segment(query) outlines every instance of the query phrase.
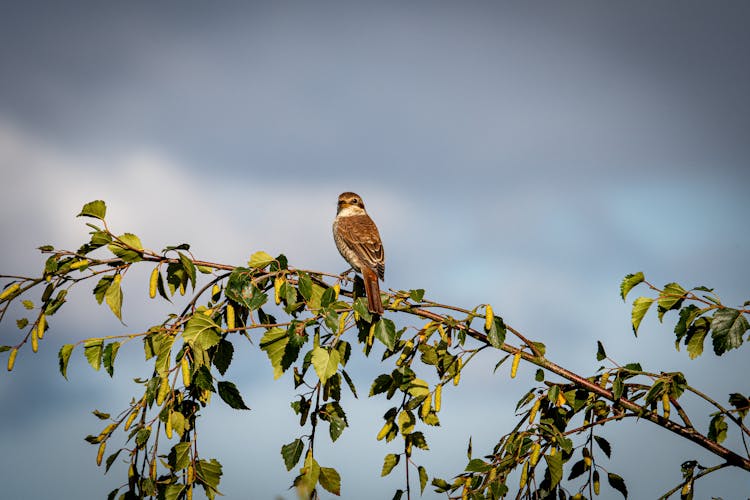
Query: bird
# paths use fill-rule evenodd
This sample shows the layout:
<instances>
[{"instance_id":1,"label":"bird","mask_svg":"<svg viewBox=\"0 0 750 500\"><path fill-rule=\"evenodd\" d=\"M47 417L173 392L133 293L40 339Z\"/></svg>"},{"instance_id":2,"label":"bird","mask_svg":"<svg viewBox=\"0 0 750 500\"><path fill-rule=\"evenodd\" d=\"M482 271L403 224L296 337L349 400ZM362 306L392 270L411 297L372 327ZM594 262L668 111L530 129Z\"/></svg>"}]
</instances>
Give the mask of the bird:
<instances>
[{"instance_id":1,"label":"bird","mask_svg":"<svg viewBox=\"0 0 750 500\"><path fill-rule=\"evenodd\" d=\"M368 303L368 310L374 314L382 315L384 311L380 295L379 280L383 280L385 272L385 259L383 245L377 227L367 213L362 199L358 194L351 192L344 192L338 196L337 213L333 223L333 235L338 251L354 270L362 274Z\"/></svg>"}]
</instances>

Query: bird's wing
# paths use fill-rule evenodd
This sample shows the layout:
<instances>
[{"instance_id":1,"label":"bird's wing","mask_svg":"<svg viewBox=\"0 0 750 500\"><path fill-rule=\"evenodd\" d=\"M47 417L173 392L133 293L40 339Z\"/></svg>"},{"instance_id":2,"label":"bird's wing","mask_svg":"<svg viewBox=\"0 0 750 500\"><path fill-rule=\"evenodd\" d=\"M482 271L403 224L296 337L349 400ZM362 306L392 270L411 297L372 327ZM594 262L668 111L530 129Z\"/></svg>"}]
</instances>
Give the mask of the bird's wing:
<instances>
[{"instance_id":1,"label":"bird's wing","mask_svg":"<svg viewBox=\"0 0 750 500\"><path fill-rule=\"evenodd\" d=\"M369 216L365 215L357 215L355 216L343 217L339 220L338 225L339 233L346 243L356 254L360 261L371 269L377 272L378 276L382 279L384 278L384 252L379 233L376 226Z\"/></svg>"}]
</instances>

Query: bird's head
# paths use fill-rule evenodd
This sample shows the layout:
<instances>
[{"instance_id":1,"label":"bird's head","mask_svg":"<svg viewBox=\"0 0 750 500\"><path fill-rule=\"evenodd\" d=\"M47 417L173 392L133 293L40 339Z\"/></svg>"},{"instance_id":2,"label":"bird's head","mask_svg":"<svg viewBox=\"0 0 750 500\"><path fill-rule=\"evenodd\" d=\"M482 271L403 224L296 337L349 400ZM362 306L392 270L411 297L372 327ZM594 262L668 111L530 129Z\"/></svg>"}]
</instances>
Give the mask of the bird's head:
<instances>
[{"instance_id":1,"label":"bird's head","mask_svg":"<svg viewBox=\"0 0 750 500\"><path fill-rule=\"evenodd\" d=\"M361 197L355 193L351 192L345 192L338 196L337 214L344 212L352 214L365 213L365 208Z\"/></svg>"}]
</instances>

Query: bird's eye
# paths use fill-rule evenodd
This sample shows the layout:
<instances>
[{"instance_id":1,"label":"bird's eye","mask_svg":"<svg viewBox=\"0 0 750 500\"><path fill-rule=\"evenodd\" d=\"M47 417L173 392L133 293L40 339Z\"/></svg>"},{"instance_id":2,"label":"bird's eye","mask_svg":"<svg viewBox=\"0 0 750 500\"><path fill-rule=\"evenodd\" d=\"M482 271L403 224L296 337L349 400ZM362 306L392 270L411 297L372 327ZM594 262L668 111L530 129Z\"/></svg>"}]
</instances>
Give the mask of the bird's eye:
<instances>
[{"instance_id":1,"label":"bird's eye","mask_svg":"<svg viewBox=\"0 0 750 500\"><path fill-rule=\"evenodd\" d=\"M359 202L360 201L356 198L353 198L351 202L353 204L358 204Z\"/></svg>"}]
</instances>

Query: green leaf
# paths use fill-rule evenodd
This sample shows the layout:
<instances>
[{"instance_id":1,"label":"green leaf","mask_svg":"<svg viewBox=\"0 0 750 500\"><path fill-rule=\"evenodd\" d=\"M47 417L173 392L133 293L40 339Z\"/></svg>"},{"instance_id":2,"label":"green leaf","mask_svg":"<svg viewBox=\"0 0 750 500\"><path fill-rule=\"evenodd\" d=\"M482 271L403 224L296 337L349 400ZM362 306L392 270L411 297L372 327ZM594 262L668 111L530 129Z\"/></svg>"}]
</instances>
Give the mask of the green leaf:
<instances>
[{"instance_id":1,"label":"green leaf","mask_svg":"<svg viewBox=\"0 0 750 500\"><path fill-rule=\"evenodd\" d=\"M677 283L668 283L664 288L659 295L658 302L658 309L657 314L659 321L662 321L664 314L670 310L679 308L687 292Z\"/></svg>"},{"instance_id":2,"label":"green leaf","mask_svg":"<svg viewBox=\"0 0 750 500\"><path fill-rule=\"evenodd\" d=\"M149 438L151 433L151 427L145 427L147 428L142 428L137 432L135 440L136 446L140 448L147 442Z\"/></svg>"},{"instance_id":3,"label":"green leaf","mask_svg":"<svg viewBox=\"0 0 750 500\"><path fill-rule=\"evenodd\" d=\"M260 342L260 348L265 351L274 369L274 379L278 379L283 374L282 361L286 346L289 340L287 331L280 328L273 328L266 331Z\"/></svg>"},{"instance_id":4,"label":"green leaf","mask_svg":"<svg viewBox=\"0 0 750 500\"><path fill-rule=\"evenodd\" d=\"M310 277L307 273L301 272L300 271L298 281L298 289L305 300L309 300L312 296L312 281Z\"/></svg>"},{"instance_id":5,"label":"green leaf","mask_svg":"<svg viewBox=\"0 0 750 500\"><path fill-rule=\"evenodd\" d=\"M107 304L118 319L122 322L121 309L123 300L123 296L120 284L121 282L121 275L117 273L110 284L105 294L105 299Z\"/></svg>"},{"instance_id":6,"label":"green leaf","mask_svg":"<svg viewBox=\"0 0 750 500\"><path fill-rule=\"evenodd\" d=\"M107 473L118 456L123 449L121 448L114 453L108 456L106 460L105 474Z\"/></svg>"},{"instance_id":7,"label":"green leaf","mask_svg":"<svg viewBox=\"0 0 750 500\"><path fill-rule=\"evenodd\" d=\"M281 454L284 460L287 470L291 471L299 461L304 448L303 441L300 439L296 439L292 442L281 447Z\"/></svg>"},{"instance_id":8,"label":"green leaf","mask_svg":"<svg viewBox=\"0 0 750 500\"><path fill-rule=\"evenodd\" d=\"M196 268L194 264L191 259L181 252L178 252L179 259L182 266L191 282L193 289L195 289L196 283Z\"/></svg>"},{"instance_id":9,"label":"green leaf","mask_svg":"<svg viewBox=\"0 0 750 500\"><path fill-rule=\"evenodd\" d=\"M742 336L750 327L746 318L739 310L728 308L724 308L716 311L711 322L712 336L715 354L720 355L727 351L738 347L742 344L743 340Z\"/></svg>"},{"instance_id":10,"label":"green leaf","mask_svg":"<svg viewBox=\"0 0 750 500\"><path fill-rule=\"evenodd\" d=\"M192 385L204 390L215 392L213 385L213 380L214 380L209 368L205 365L201 365L194 373L192 379Z\"/></svg>"},{"instance_id":11,"label":"green leaf","mask_svg":"<svg viewBox=\"0 0 750 500\"><path fill-rule=\"evenodd\" d=\"M428 480L428 477L426 469L422 466L418 466L418 471L420 486L420 494L423 494L425 488Z\"/></svg>"},{"instance_id":12,"label":"green leaf","mask_svg":"<svg viewBox=\"0 0 750 500\"><path fill-rule=\"evenodd\" d=\"M699 318L689 327L687 336L685 340L687 346L687 350L690 358L694 359L703 353L705 338L710 328L710 324L708 319L704 317Z\"/></svg>"},{"instance_id":13,"label":"green leaf","mask_svg":"<svg viewBox=\"0 0 750 500\"><path fill-rule=\"evenodd\" d=\"M209 460L200 460L196 462L195 469L198 477L205 486L207 495L212 499L214 494L218 492L217 488L222 474L222 465L215 459Z\"/></svg>"},{"instance_id":14,"label":"green leaf","mask_svg":"<svg viewBox=\"0 0 750 500\"><path fill-rule=\"evenodd\" d=\"M569 481L578 477L583 474L586 470L586 468L584 460L579 460L572 466L568 477Z\"/></svg>"},{"instance_id":15,"label":"green leaf","mask_svg":"<svg viewBox=\"0 0 750 500\"><path fill-rule=\"evenodd\" d=\"M718 414L712 418L709 427L708 435L707 436L709 439L718 443L722 443L726 439L727 435L728 426L722 414Z\"/></svg>"},{"instance_id":16,"label":"green leaf","mask_svg":"<svg viewBox=\"0 0 750 500\"><path fill-rule=\"evenodd\" d=\"M191 455L190 457L191 443L189 442L182 442L175 445L172 449L169 458L169 462L172 468L172 470L177 471L181 470L187 467L190 463Z\"/></svg>"},{"instance_id":17,"label":"green leaf","mask_svg":"<svg viewBox=\"0 0 750 500\"><path fill-rule=\"evenodd\" d=\"M104 201L100 200L95 200L84 205L81 211L77 216L78 217L84 216L85 217L90 217L102 220L105 218L106 212L106 205Z\"/></svg>"},{"instance_id":18,"label":"green leaf","mask_svg":"<svg viewBox=\"0 0 750 500\"><path fill-rule=\"evenodd\" d=\"M594 439L599 447L605 455L609 458L611 458L611 446L609 442L604 438L600 436L594 436Z\"/></svg>"},{"instance_id":19,"label":"green leaf","mask_svg":"<svg viewBox=\"0 0 750 500\"><path fill-rule=\"evenodd\" d=\"M424 297L425 291L424 289L414 289L409 291L409 296L412 301L416 302L420 302L422 301Z\"/></svg>"},{"instance_id":20,"label":"green leaf","mask_svg":"<svg viewBox=\"0 0 750 500\"><path fill-rule=\"evenodd\" d=\"M131 263L142 260L142 255L143 247L139 238L135 235L131 233L126 233L121 235L112 243L108 245L109 250L115 255L123 260L123 261Z\"/></svg>"},{"instance_id":21,"label":"green leaf","mask_svg":"<svg viewBox=\"0 0 750 500\"><path fill-rule=\"evenodd\" d=\"M412 441L413 445L420 449L425 450L429 450L429 447L423 433L421 431L417 431L407 436Z\"/></svg>"},{"instance_id":22,"label":"green leaf","mask_svg":"<svg viewBox=\"0 0 750 500\"><path fill-rule=\"evenodd\" d=\"M328 379L336 373L340 359L340 353L336 350L331 350L330 353L327 349L317 346L312 350L312 364L322 383L325 384Z\"/></svg>"},{"instance_id":23,"label":"green leaf","mask_svg":"<svg viewBox=\"0 0 750 500\"><path fill-rule=\"evenodd\" d=\"M188 321L183 332L183 340L192 347L203 350L207 350L220 342L221 338L218 332L219 326L210 317L202 313L195 313Z\"/></svg>"},{"instance_id":24,"label":"green leaf","mask_svg":"<svg viewBox=\"0 0 750 500\"><path fill-rule=\"evenodd\" d=\"M95 416L101 420L106 420L110 418L110 414L101 412L100 411L95 409L92 412Z\"/></svg>"},{"instance_id":25,"label":"green leaf","mask_svg":"<svg viewBox=\"0 0 750 500\"><path fill-rule=\"evenodd\" d=\"M374 380L371 386L369 394L370 397L388 391L391 387L393 383L393 379L390 375L386 374L381 374Z\"/></svg>"},{"instance_id":26,"label":"green leaf","mask_svg":"<svg viewBox=\"0 0 750 500\"><path fill-rule=\"evenodd\" d=\"M320 467L320 474L318 479L321 486L329 492L338 496L340 493L341 479L339 474L334 468Z\"/></svg>"},{"instance_id":27,"label":"green leaf","mask_svg":"<svg viewBox=\"0 0 750 500\"><path fill-rule=\"evenodd\" d=\"M113 342L108 344L104 349L103 356L103 361L104 367L107 373L112 377L114 368L114 362L118 351L120 347L120 342Z\"/></svg>"},{"instance_id":28,"label":"green leaf","mask_svg":"<svg viewBox=\"0 0 750 500\"><path fill-rule=\"evenodd\" d=\"M263 251L259 251L252 254L247 265L251 268L261 269L265 267L269 264L274 261L273 257L267 253Z\"/></svg>"},{"instance_id":29,"label":"green leaf","mask_svg":"<svg viewBox=\"0 0 750 500\"><path fill-rule=\"evenodd\" d=\"M395 349L396 333L395 324L390 319L382 318L372 326L376 338L381 341L388 349L392 351Z\"/></svg>"},{"instance_id":30,"label":"green leaf","mask_svg":"<svg viewBox=\"0 0 750 500\"><path fill-rule=\"evenodd\" d=\"M597 352L596 357L597 361L601 361L605 359L607 357L606 352L603 345L601 341L597 340Z\"/></svg>"},{"instance_id":31,"label":"green leaf","mask_svg":"<svg viewBox=\"0 0 750 500\"><path fill-rule=\"evenodd\" d=\"M286 371L297 359L302 346L307 342L308 336L304 330L298 331L299 323L292 322L294 323L287 329L288 335L288 339L281 362L282 370Z\"/></svg>"},{"instance_id":32,"label":"green leaf","mask_svg":"<svg viewBox=\"0 0 750 500\"><path fill-rule=\"evenodd\" d=\"M638 272L638 273L626 275L621 283L620 288L620 292L621 298L625 301L627 295L631 289L640 283L644 281L644 276L643 272Z\"/></svg>"},{"instance_id":33,"label":"green leaf","mask_svg":"<svg viewBox=\"0 0 750 500\"><path fill-rule=\"evenodd\" d=\"M342 369L342 373L345 380L355 399L358 399L356 388L352 380L345 370Z\"/></svg>"},{"instance_id":34,"label":"green leaf","mask_svg":"<svg viewBox=\"0 0 750 500\"><path fill-rule=\"evenodd\" d=\"M388 453L385 457L381 472L381 477L387 476L400 461L400 456L392 453Z\"/></svg>"},{"instance_id":35,"label":"green leaf","mask_svg":"<svg viewBox=\"0 0 750 500\"><path fill-rule=\"evenodd\" d=\"M224 381L220 381L218 384L218 393L222 400L234 409L241 409L250 410L245 404L236 386L232 382Z\"/></svg>"},{"instance_id":36,"label":"green leaf","mask_svg":"<svg viewBox=\"0 0 750 500\"><path fill-rule=\"evenodd\" d=\"M103 348L103 340L99 339L88 339L84 344L84 353L86 358L89 363L96 371L100 370Z\"/></svg>"},{"instance_id":37,"label":"green leaf","mask_svg":"<svg viewBox=\"0 0 750 500\"><path fill-rule=\"evenodd\" d=\"M616 474L612 473L608 473L608 481L611 487L618 491L627 499L628 493L627 488L624 481L622 477Z\"/></svg>"},{"instance_id":38,"label":"green leaf","mask_svg":"<svg viewBox=\"0 0 750 500\"><path fill-rule=\"evenodd\" d=\"M562 453L557 453L554 455L544 455L545 460L547 463L551 481L550 488L554 488L561 480L563 476L562 463Z\"/></svg>"},{"instance_id":39,"label":"green leaf","mask_svg":"<svg viewBox=\"0 0 750 500\"><path fill-rule=\"evenodd\" d=\"M185 488L185 484L174 483L176 484L170 484L165 487L164 492L164 500L179 500L180 496Z\"/></svg>"},{"instance_id":40,"label":"green leaf","mask_svg":"<svg viewBox=\"0 0 750 500\"><path fill-rule=\"evenodd\" d=\"M482 459L475 458L470 460L465 469L466 472L478 472L482 473L487 472L493 467Z\"/></svg>"},{"instance_id":41,"label":"green leaf","mask_svg":"<svg viewBox=\"0 0 750 500\"><path fill-rule=\"evenodd\" d=\"M182 413L178 412L170 412L170 419L173 430L178 436L182 437L186 429L187 421Z\"/></svg>"},{"instance_id":42,"label":"green leaf","mask_svg":"<svg viewBox=\"0 0 750 500\"><path fill-rule=\"evenodd\" d=\"M640 324L643 318L650 307L654 300L650 298L644 297L638 297L633 303L631 318L632 325L634 333L637 337L637 332Z\"/></svg>"},{"instance_id":43,"label":"green leaf","mask_svg":"<svg viewBox=\"0 0 750 500\"><path fill-rule=\"evenodd\" d=\"M490 329L487 334L487 338L490 344L494 347L500 349L504 342L506 335L506 328L501 317L495 316Z\"/></svg>"},{"instance_id":44,"label":"green leaf","mask_svg":"<svg viewBox=\"0 0 750 500\"><path fill-rule=\"evenodd\" d=\"M217 348L212 360L213 363L216 367L221 375L225 374L232 361L234 350L233 344L225 339L222 339L218 344Z\"/></svg>"},{"instance_id":45,"label":"green leaf","mask_svg":"<svg viewBox=\"0 0 750 500\"><path fill-rule=\"evenodd\" d=\"M67 380L67 368L70 357L73 350L75 346L71 344L64 344L60 349L58 354L59 364L59 370L63 377Z\"/></svg>"},{"instance_id":46,"label":"green leaf","mask_svg":"<svg viewBox=\"0 0 750 500\"><path fill-rule=\"evenodd\" d=\"M93 293L98 303L101 304L103 301L106 293L112 283L114 279L113 276L106 276L101 278L95 287Z\"/></svg>"}]
</instances>

